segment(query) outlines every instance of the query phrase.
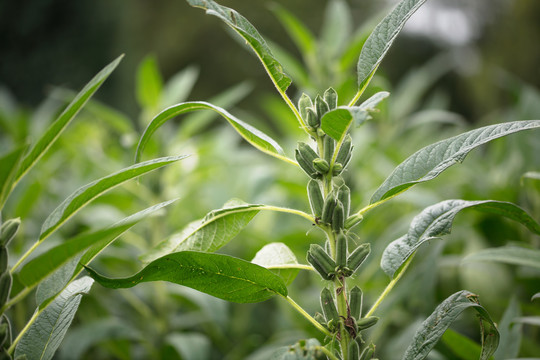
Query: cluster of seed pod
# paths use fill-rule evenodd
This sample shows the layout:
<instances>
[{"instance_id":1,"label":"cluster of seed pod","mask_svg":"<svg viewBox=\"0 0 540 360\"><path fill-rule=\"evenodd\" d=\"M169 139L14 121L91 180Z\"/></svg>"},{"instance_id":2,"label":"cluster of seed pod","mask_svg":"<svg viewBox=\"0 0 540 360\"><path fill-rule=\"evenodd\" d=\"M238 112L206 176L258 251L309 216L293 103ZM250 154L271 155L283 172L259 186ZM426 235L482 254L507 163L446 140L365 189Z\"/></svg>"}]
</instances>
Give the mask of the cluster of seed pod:
<instances>
[{"instance_id":1,"label":"cluster of seed pod","mask_svg":"<svg viewBox=\"0 0 540 360\"><path fill-rule=\"evenodd\" d=\"M10 241L15 237L20 225L20 219L10 219L3 223L0 229L0 307L3 307L6 303L8 301L12 285L12 276L8 266L9 261L7 247ZM10 324L6 316L0 313L0 352L1 358L11 359L11 356L7 353L7 349L11 346L11 329Z\"/></svg>"}]
</instances>

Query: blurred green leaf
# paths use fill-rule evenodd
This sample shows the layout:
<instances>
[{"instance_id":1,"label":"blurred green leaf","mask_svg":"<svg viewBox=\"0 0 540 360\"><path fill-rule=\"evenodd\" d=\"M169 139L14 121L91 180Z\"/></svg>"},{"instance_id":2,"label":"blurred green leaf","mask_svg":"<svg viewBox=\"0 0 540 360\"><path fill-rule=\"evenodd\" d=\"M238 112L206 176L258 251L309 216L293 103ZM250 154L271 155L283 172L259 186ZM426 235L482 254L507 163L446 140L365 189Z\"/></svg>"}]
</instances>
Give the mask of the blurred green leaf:
<instances>
[{"instance_id":1,"label":"blurred green leaf","mask_svg":"<svg viewBox=\"0 0 540 360\"><path fill-rule=\"evenodd\" d=\"M394 277L397 271L407 259L411 257L419 247L424 243L450 233L455 216L461 211L468 208L473 208L477 210L503 216L518 222L525 226L532 232L540 235L540 225L523 210L519 207L511 203L490 200L480 201L450 200L446 200L425 209L413 219L407 234L389 244L384 251L381 261L381 267L388 276Z\"/></svg>"},{"instance_id":2,"label":"blurred green leaf","mask_svg":"<svg viewBox=\"0 0 540 360\"><path fill-rule=\"evenodd\" d=\"M321 55L330 60L336 59L348 43L352 27L351 10L345 1L341 0L330 0L327 5L324 15L320 37L321 45Z\"/></svg>"},{"instance_id":3,"label":"blurred green leaf","mask_svg":"<svg viewBox=\"0 0 540 360\"><path fill-rule=\"evenodd\" d=\"M514 324L513 320L521 315L520 307L515 294L513 294L510 299L509 303L503 315L501 320L498 324L498 328L500 333L500 341L498 349L494 354L495 360L504 360L518 357L522 338L522 326L519 324Z\"/></svg>"},{"instance_id":4,"label":"blurred green leaf","mask_svg":"<svg viewBox=\"0 0 540 360\"><path fill-rule=\"evenodd\" d=\"M540 316L524 316L526 317L521 317L515 318L512 320L516 323L529 324L529 325L540 326Z\"/></svg>"},{"instance_id":5,"label":"blurred green leaf","mask_svg":"<svg viewBox=\"0 0 540 360\"><path fill-rule=\"evenodd\" d=\"M287 296L287 289L282 279L267 269L243 260L226 255L186 251L170 254L153 261L137 274L127 278L113 279L102 276L87 267L87 271L94 279L103 286L111 288L127 288L132 287L142 282L159 281L167 281L192 288L227 301L242 303L260 302L266 300L275 295Z\"/></svg>"},{"instance_id":6,"label":"blurred green leaf","mask_svg":"<svg viewBox=\"0 0 540 360\"><path fill-rule=\"evenodd\" d=\"M186 155L159 158L136 164L126 168L88 184L78 189L59 205L46 219L42 227L39 241L42 241L49 236L76 213L95 198L128 180L132 179L149 172L187 157Z\"/></svg>"},{"instance_id":7,"label":"blurred green leaf","mask_svg":"<svg viewBox=\"0 0 540 360\"><path fill-rule=\"evenodd\" d=\"M479 359L486 360L495 352L499 342L499 334L495 325L487 312L477 301L477 296L467 291L463 290L452 295L442 302L435 310L422 324L420 328L416 333L411 344L407 349L402 359L405 360L420 360L425 359L447 329L458 317L465 310L471 307L476 310L480 318L481 323L482 350Z\"/></svg>"},{"instance_id":8,"label":"blurred green leaf","mask_svg":"<svg viewBox=\"0 0 540 360\"><path fill-rule=\"evenodd\" d=\"M7 198L11 192L13 186L15 174L17 173L20 162L25 151L28 146L24 145L18 147L10 152L0 157L0 212Z\"/></svg>"},{"instance_id":9,"label":"blurred green leaf","mask_svg":"<svg viewBox=\"0 0 540 360\"><path fill-rule=\"evenodd\" d=\"M532 267L540 270L540 250L523 248L514 246L504 246L502 247L484 249L468 255L463 259L462 263L473 263L481 261L498 262L515 265Z\"/></svg>"},{"instance_id":10,"label":"blurred green leaf","mask_svg":"<svg viewBox=\"0 0 540 360\"><path fill-rule=\"evenodd\" d=\"M171 77L167 82L163 88L161 96L161 106L168 107L180 102L186 101L199 75L199 69L195 66L190 66Z\"/></svg>"},{"instance_id":11,"label":"blurred green leaf","mask_svg":"<svg viewBox=\"0 0 540 360\"><path fill-rule=\"evenodd\" d=\"M286 285L290 285L296 277L299 271L299 264L293 252L283 243L271 243L266 245L257 252L251 262L271 270L279 276L285 281Z\"/></svg>"},{"instance_id":12,"label":"blurred green leaf","mask_svg":"<svg viewBox=\"0 0 540 360\"><path fill-rule=\"evenodd\" d=\"M89 277L84 277L73 282L43 311L39 311L36 319L23 334L15 349L15 358L19 356L26 355L27 360L47 360L51 359L62 341L73 319L81 301L82 294L88 293L94 281Z\"/></svg>"},{"instance_id":13,"label":"blurred green leaf","mask_svg":"<svg viewBox=\"0 0 540 360\"><path fill-rule=\"evenodd\" d=\"M118 65L123 56L122 55L108 65L95 76L78 94L55 121L49 127L26 156L24 158L14 181L15 184L29 171L53 144L69 124L79 111Z\"/></svg>"},{"instance_id":14,"label":"blurred green leaf","mask_svg":"<svg viewBox=\"0 0 540 360\"><path fill-rule=\"evenodd\" d=\"M197 360L207 360L210 355L211 343L207 337L198 333L170 333L165 338L165 342L173 347L182 359Z\"/></svg>"},{"instance_id":15,"label":"blurred green leaf","mask_svg":"<svg viewBox=\"0 0 540 360\"><path fill-rule=\"evenodd\" d=\"M162 92L163 82L155 56L148 56L142 60L137 70L136 85L136 89L137 101L142 108L155 109L160 105L161 94Z\"/></svg>"},{"instance_id":16,"label":"blurred green leaf","mask_svg":"<svg viewBox=\"0 0 540 360\"><path fill-rule=\"evenodd\" d=\"M273 3L271 9L277 17L280 22L301 53L305 57L314 54L316 49L316 38L312 33L295 15L279 4Z\"/></svg>"},{"instance_id":17,"label":"blurred green leaf","mask_svg":"<svg viewBox=\"0 0 540 360\"><path fill-rule=\"evenodd\" d=\"M526 121L519 121L497 124L484 127L467 132L448 139L443 140L423 148L412 155L399 165L395 169L375 192L370 200L371 204L387 199L407 190L415 184L428 181L436 177L445 170L454 164L462 162L470 151L479 146L501 137L525 130L540 128L540 120L530 120Z\"/></svg>"},{"instance_id":18,"label":"blurred green leaf","mask_svg":"<svg viewBox=\"0 0 540 360\"><path fill-rule=\"evenodd\" d=\"M481 345L478 344L472 340L465 336L451 329L447 329L441 338L441 341L446 344L451 351L462 360L477 360L480 356L482 349Z\"/></svg>"}]
</instances>

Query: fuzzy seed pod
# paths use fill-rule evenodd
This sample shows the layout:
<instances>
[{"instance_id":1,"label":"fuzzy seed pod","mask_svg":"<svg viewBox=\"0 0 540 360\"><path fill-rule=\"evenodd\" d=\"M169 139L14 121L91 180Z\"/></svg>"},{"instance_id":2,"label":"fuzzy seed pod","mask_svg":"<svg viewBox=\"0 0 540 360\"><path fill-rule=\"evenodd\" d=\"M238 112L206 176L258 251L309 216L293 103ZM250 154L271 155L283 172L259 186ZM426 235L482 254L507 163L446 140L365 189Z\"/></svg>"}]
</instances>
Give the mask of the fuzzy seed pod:
<instances>
[{"instance_id":1,"label":"fuzzy seed pod","mask_svg":"<svg viewBox=\"0 0 540 360\"><path fill-rule=\"evenodd\" d=\"M317 96L315 99L315 108L317 112L318 119L320 120L325 113L329 111L329 107L325 100L319 95L317 95Z\"/></svg>"},{"instance_id":2,"label":"fuzzy seed pod","mask_svg":"<svg viewBox=\"0 0 540 360\"><path fill-rule=\"evenodd\" d=\"M350 209L350 204L351 198L350 193L350 189L347 185L342 185L338 190L337 194L337 198L343 205L345 217L347 219L349 215Z\"/></svg>"},{"instance_id":3,"label":"fuzzy seed pod","mask_svg":"<svg viewBox=\"0 0 540 360\"><path fill-rule=\"evenodd\" d=\"M307 260L322 277L326 280L332 280L335 276L335 272L336 264L334 260L328 255L322 247L317 244L311 244L310 248L307 254Z\"/></svg>"},{"instance_id":4,"label":"fuzzy seed pod","mask_svg":"<svg viewBox=\"0 0 540 360\"><path fill-rule=\"evenodd\" d=\"M355 214L348 217L345 222L345 229L349 230L357 225L363 220L363 216L358 214Z\"/></svg>"},{"instance_id":5,"label":"fuzzy seed pod","mask_svg":"<svg viewBox=\"0 0 540 360\"><path fill-rule=\"evenodd\" d=\"M345 267L347 264L347 240L346 235L342 232L341 232L337 235L336 240L336 265L341 268L341 267Z\"/></svg>"},{"instance_id":6,"label":"fuzzy seed pod","mask_svg":"<svg viewBox=\"0 0 540 360\"><path fill-rule=\"evenodd\" d=\"M4 246L0 246L0 274L5 272L7 270L8 266L8 251L6 247Z\"/></svg>"},{"instance_id":7,"label":"fuzzy seed pod","mask_svg":"<svg viewBox=\"0 0 540 360\"><path fill-rule=\"evenodd\" d=\"M310 98L307 94L303 93L298 102L298 108L302 119L307 122L307 109L312 107L314 105L313 104Z\"/></svg>"},{"instance_id":8,"label":"fuzzy seed pod","mask_svg":"<svg viewBox=\"0 0 540 360\"><path fill-rule=\"evenodd\" d=\"M371 345L365 348L360 356L360 360L371 360L373 356L375 349L372 343Z\"/></svg>"},{"instance_id":9,"label":"fuzzy seed pod","mask_svg":"<svg viewBox=\"0 0 540 360\"><path fill-rule=\"evenodd\" d=\"M329 164L331 161L333 156L335 145L335 140L329 136L327 134L324 138L323 142L324 152L323 157Z\"/></svg>"},{"instance_id":10,"label":"fuzzy seed pod","mask_svg":"<svg viewBox=\"0 0 540 360\"><path fill-rule=\"evenodd\" d=\"M344 215L344 208L342 203L338 200L337 201L336 205L334 208L332 216L332 228L334 232L339 233L344 227L345 216Z\"/></svg>"},{"instance_id":11,"label":"fuzzy seed pod","mask_svg":"<svg viewBox=\"0 0 540 360\"><path fill-rule=\"evenodd\" d=\"M352 140L351 135L347 134L340 148L336 157L336 163L340 163L345 168L349 161L351 157L352 149Z\"/></svg>"},{"instance_id":12,"label":"fuzzy seed pod","mask_svg":"<svg viewBox=\"0 0 540 360\"><path fill-rule=\"evenodd\" d=\"M0 306L3 306L7 301L9 297L11 289L12 283L12 276L10 272L6 271L0 275Z\"/></svg>"},{"instance_id":13,"label":"fuzzy seed pod","mask_svg":"<svg viewBox=\"0 0 540 360\"><path fill-rule=\"evenodd\" d=\"M320 120L317 115L314 109L310 107L309 109L308 107L306 111L307 115L307 122L310 127L314 128L318 128L320 125Z\"/></svg>"},{"instance_id":14,"label":"fuzzy seed pod","mask_svg":"<svg viewBox=\"0 0 540 360\"><path fill-rule=\"evenodd\" d=\"M338 95L336 91L331 87L325 91L323 95L323 97L327 104L328 104L329 110L334 110L337 106L338 99Z\"/></svg>"},{"instance_id":15,"label":"fuzzy seed pod","mask_svg":"<svg viewBox=\"0 0 540 360\"><path fill-rule=\"evenodd\" d=\"M4 224L3 223L0 229L0 245L7 246L12 239L13 239L17 232L21 223L20 218L14 218L16 219L11 219L7 220Z\"/></svg>"},{"instance_id":16,"label":"fuzzy seed pod","mask_svg":"<svg viewBox=\"0 0 540 360\"><path fill-rule=\"evenodd\" d=\"M358 360L360 356L359 346L357 342L355 341L350 341L348 347L348 359L354 360Z\"/></svg>"},{"instance_id":17,"label":"fuzzy seed pod","mask_svg":"<svg viewBox=\"0 0 540 360\"><path fill-rule=\"evenodd\" d=\"M342 164L335 162L332 168L332 174L333 176L337 176L341 174L344 168Z\"/></svg>"},{"instance_id":18,"label":"fuzzy seed pod","mask_svg":"<svg viewBox=\"0 0 540 360\"><path fill-rule=\"evenodd\" d=\"M323 195L322 194L318 180L311 179L308 183L307 189L309 201L313 216L320 218L322 214L322 210L324 203Z\"/></svg>"},{"instance_id":19,"label":"fuzzy seed pod","mask_svg":"<svg viewBox=\"0 0 540 360\"><path fill-rule=\"evenodd\" d=\"M370 245L369 243L365 243L363 244L362 244L352 252L349 256L347 260L347 267L354 273L360 266L370 253Z\"/></svg>"},{"instance_id":20,"label":"fuzzy seed pod","mask_svg":"<svg viewBox=\"0 0 540 360\"><path fill-rule=\"evenodd\" d=\"M362 291L358 286L354 286L350 291L349 296L349 303L350 313L353 318L358 319L361 317L362 304L363 300L363 295Z\"/></svg>"},{"instance_id":21,"label":"fuzzy seed pod","mask_svg":"<svg viewBox=\"0 0 540 360\"><path fill-rule=\"evenodd\" d=\"M321 306L325 317L328 323L332 322L336 323L339 322L339 316L332 294L329 289L325 287L321 293Z\"/></svg>"},{"instance_id":22,"label":"fuzzy seed pod","mask_svg":"<svg viewBox=\"0 0 540 360\"><path fill-rule=\"evenodd\" d=\"M373 326L378 322L379 318L374 316L369 316L371 317L362 318L358 320L357 321L358 330L361 331L369 328Z\"/></svg>"},{"instance_id":23,"label":"fuzzy seed pod","mask_svg":"<svg viewBox=\"0 0 540 360\"><path fill-rule=\"evenodd\" d=\"M330 224L332 220L333 212L336 205L336 199L334 194L332 193L331 193L326 197L322 212L321 217L322 222L326 224Z\"/></svg>"},{"instance_id":24,"label":"fuzzy seed pod","mask_svg":"<svg viewBox=\"0 0 540 360\"><path fill-rule=\"evenodd\" d=\"M329 170L329 165L327 161L321 158L318 158L313 161L313 165L317 172L323 175L327 174Z\"/></svg>"}]
</instances>

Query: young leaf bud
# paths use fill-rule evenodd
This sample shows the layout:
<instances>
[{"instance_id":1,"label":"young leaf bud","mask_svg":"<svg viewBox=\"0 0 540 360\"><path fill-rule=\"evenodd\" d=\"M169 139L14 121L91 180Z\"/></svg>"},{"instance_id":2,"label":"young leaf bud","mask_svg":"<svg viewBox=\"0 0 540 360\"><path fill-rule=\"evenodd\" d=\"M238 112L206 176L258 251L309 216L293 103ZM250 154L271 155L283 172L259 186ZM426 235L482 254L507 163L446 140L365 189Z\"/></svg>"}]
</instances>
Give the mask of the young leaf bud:
<instances>
[{"instance_id":1,"label":"young leaf bud","mask_svg":"<svg viewBox=\"0 0 540 360\"><path fill-rule=\"evenodd\" d=\"M317 95L317 96L315 99L315 108L317 112L318 119L320 120L325 113L329 111L329 107L325 100L319 95Z\"/></svg>"},{"instance_id":2,"label":"young leaf bud","mask_svg":"<svg viewBox=\"0 0 540 360\"><path fill-rule=\"evenodd\" d=\"M313 160L313 165L316 170L321 174L323 175L328 173L329 169L329 165L327 161L321 158L316 158L318 159Z\"/></svg>"},{"instance_id":3,"label":"young leaf bud","mask_svg":"<svg viewBox=\"0 0 540 360\"><path fill-rule=\"evenodd\" d=\"M336 91L331 87L325 91L323 95L323 97L327 104L328 104L329 110L333 110L337 107L338 95Z\"/></svg>"},{"instance_id":4,"label":"young leaf bud","mask_svg":"<svg viewBox=\"0 0 540 360\"><path fill-rule=\"evenodd\" d=\"M298 104L298 108L301 116L307 123L307 109L312 107L314 105L313 104L309 96L304 93L303 93L299 100Z\"/></svg>"},{"instance_id":5,"label":"young leaf bud","mask_svg":"<svg viewBox=\"0 0 540 360\"><path fill-rule=\"evenodd\" d=\"M340 175L343 170L343 165L341 163L337 163L337 161L333 166L332 170L332 174L333 176L337 176Z\"/></svg>"},{"instance_id":6,"label":"young leaf bud","mask_svg":"<svg viewBox=\"0 0 540 360\"><path fill-rule=\"evenodd\" d=\"M307 189L309 201L313 216L320 218L322 214L322 210L324 203L323 197L319 183L317 180L311 179L308 183Z\"/></svg>"}]
</instances>

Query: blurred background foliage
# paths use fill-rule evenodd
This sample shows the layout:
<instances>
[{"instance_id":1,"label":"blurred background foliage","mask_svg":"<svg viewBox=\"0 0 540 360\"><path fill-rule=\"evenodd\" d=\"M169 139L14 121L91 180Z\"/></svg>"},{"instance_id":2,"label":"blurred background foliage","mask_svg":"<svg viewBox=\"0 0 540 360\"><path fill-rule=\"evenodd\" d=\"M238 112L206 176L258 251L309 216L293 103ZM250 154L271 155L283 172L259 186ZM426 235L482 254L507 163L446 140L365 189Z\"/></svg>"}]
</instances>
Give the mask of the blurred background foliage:
<instances>
[{"instance_id":1,"label":"blurred background foliage","mask_svg":"<svg viewBox=\"0 0 540 360\"><path fill-rule=\"evenodd\" d=\"M20 184L6 208L7 217L19 216L25 221L13 250L21 252L35 239L46 216L77 187L132 164L136 142L147 122L164 107L186 100L210 100L278 139L290 156L301 132L282 104L257 60L226 32L221 23L180 1L90 1L44 0L28 2L6 1L0 3L0 153L27 139L35 139L60 110L63 103L102 66L123 52L125 60L36 169ZM356 208L367 204L370 195L396 165L422 146L482 125L540 116L540 47L536 46L540 30L540 2L533 0L429 1L411 20L382 65L368 92L384 89L392 93L373 121L353 133L355 152L348 176ZM142 266L138 258L160 241L233 198L308 210L304 174L248 148L235 132L207 112L183 117L159 130L145 152L144 158L191 153L192 157L101 197L67 224L50 244L91 228L105 226L137 210L171 198L181 198L162 216L137 226L95 261L96 267L116 276L132 274ZM97 286L84 299L75 322L60 351L59 358L180 359L267 359L269 349L319 335L307 322L277 300L251 305L229 304L188 289L164 284L143 284L132 290L109 291ZM383 318L371 334L383 359L396 359L404 350L418 325L445 296L464 288L479 294L482 303L521 347L497 356L530 357L540 354L539 327L503 322L504 316L540 315L539 303L529 301L538 288L540 273L528 268L489 263L462 265L463 256L484 248L519 243L539 249L540 241L521 228L486 214L468 212L457 217L453 234L422 249L405 278L379 310ZM514 201L540 220L540 182L523 174L540 171L540 143L536 132L503 138L470 154L462 165L372 211L355 231L362 242L371 242L373 253L356 281L364 290L366 304L371 304L389 281L379 268L380 255L388 243L405 233L412 218L425 207L450 198ZM356 82L354 67L362 41L393 2L350 0L345 7L327 8L327 1L292 2L234 1L221 1L246 16L269 42L287 69L305 60L308 72L290 72L295 81L287 93L296 100L303 90L313 95L335 85L347 101ZM322 235L310 230L311 224L280 214L261 213L237 238L220 251L250 260L268 242L285 242L303 264L310 242L322 242ZM310 55L298 50L279 20L280 9L295 15L319 38L319 50ZM312 274L301 273L289 290L311 313L317 312L321 282ZM465 318L453 329L478 341L475 322ZM452 352L443 340L431 359L467 359ZM34 306L14 308L14 326L20 328ZM337 25L330 13L346 15Z\"/></svg>"}]
</instances>

